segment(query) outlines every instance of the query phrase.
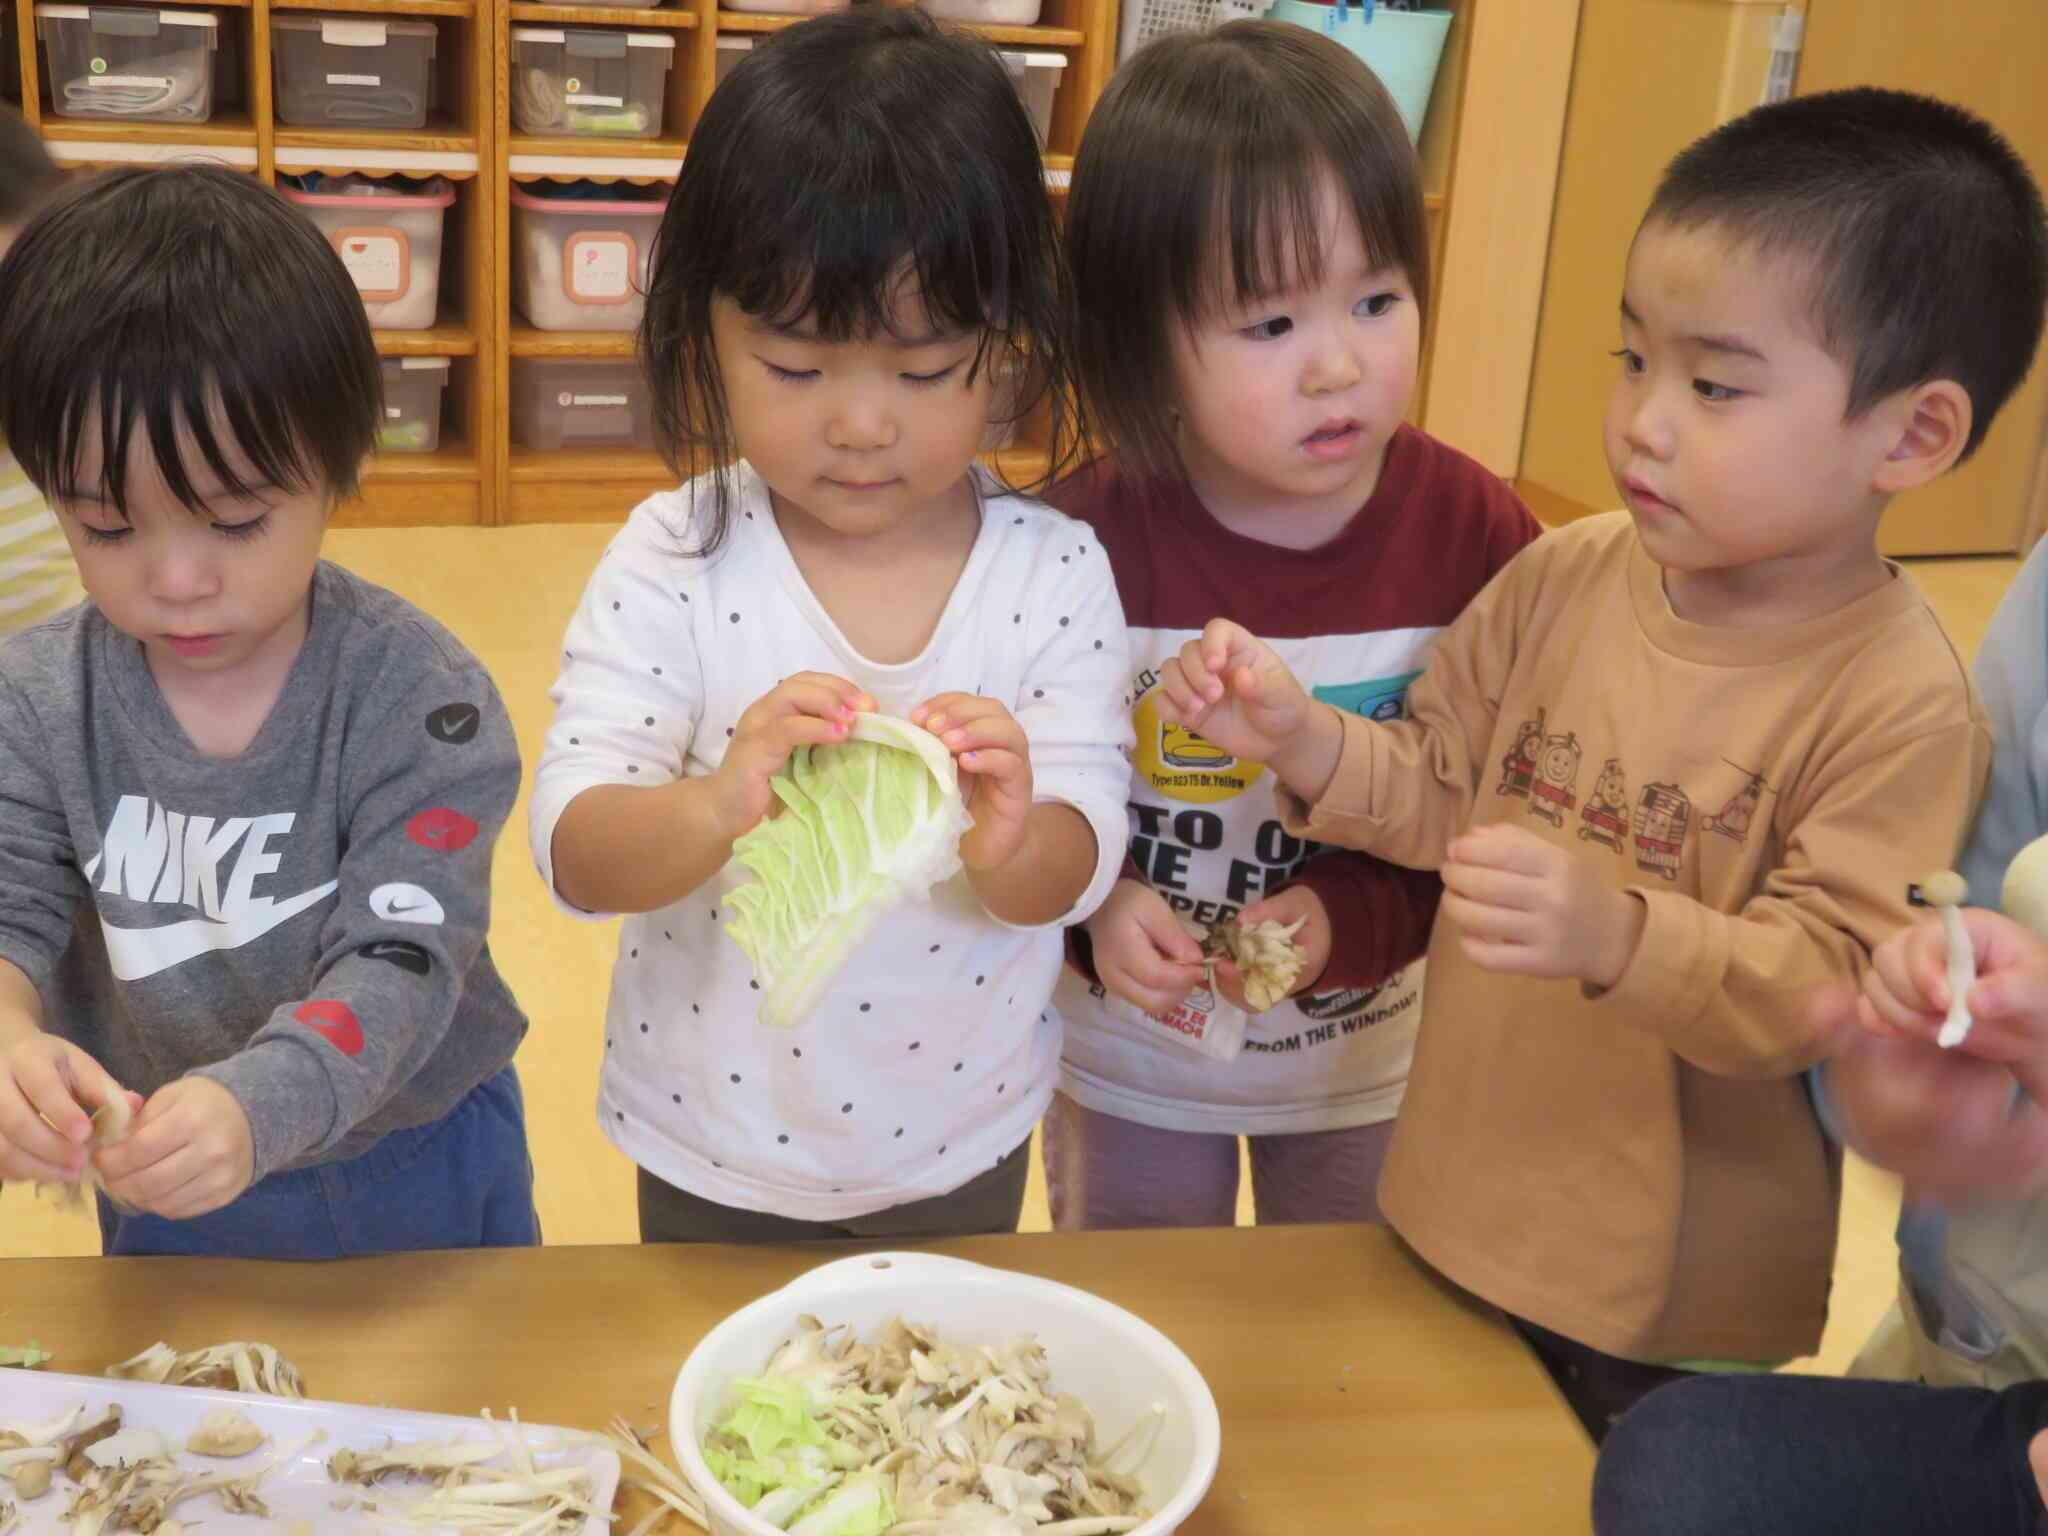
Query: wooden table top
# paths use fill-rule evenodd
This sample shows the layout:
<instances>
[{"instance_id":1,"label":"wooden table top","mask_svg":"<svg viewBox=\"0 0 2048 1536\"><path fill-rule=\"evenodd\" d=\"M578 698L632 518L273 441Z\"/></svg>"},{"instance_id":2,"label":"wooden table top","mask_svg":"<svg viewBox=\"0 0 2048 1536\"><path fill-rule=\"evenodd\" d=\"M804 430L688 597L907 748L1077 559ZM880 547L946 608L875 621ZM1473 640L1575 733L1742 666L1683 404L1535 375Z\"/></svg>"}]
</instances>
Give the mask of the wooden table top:
<instances>
[{"instance_id":1,"label":"wooden table top","mask_svg":"<svg viewBox=\"0 0 2048 1536\"><path fill-rule=\"evenodd\" d=\"M1184 1530L1190 1536L1379 1532L1585 1536L1593 1448L1538 1367L1501 1323L1447 1290L1379 1229L1327 1226L1010 1236L932 1243L931 1250L1072 1284L1125 1307L1172 1337L1207 1378L1222 1413L1222 1460L1212 1494ZM525 1421L596 1428L618 1413L645 1427L661 1422L679 1365L703 1334L737 1308L851 1248L833 1247L572 1247L402 1255L317 1265L174 1259L0 1260L0 1343L36 1341L56 1355L51 1369L92 1374L163 1339L185 1350L238 1338L272 1344L299 1367L312 1397L468 1415L516 1409Z\"/></svg>"}]
</instances>

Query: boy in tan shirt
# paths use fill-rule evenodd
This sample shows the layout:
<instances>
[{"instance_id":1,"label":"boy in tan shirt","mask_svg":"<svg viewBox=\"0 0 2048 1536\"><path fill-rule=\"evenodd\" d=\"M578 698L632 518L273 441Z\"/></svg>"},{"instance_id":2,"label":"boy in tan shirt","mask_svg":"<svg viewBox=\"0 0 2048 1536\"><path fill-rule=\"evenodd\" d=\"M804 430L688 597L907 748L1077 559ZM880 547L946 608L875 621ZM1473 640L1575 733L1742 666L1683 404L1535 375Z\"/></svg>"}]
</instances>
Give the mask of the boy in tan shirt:
<instances>
[{"instance_id":1,"label":"boy in tan shirt","mask_svg":"<svg viewBox=\"0 0 2048 1536\"><path fill-rule=\"evenodd\" d=\"M1909 577L1877 554L1875 532L1890 497L1936 479L1972 451L2027 369L2040 328L2041 201L2023 166L1993 130L1956 108L1899 93L1862 90L1797 98L1727 124L1673 161L1636 236L1627 265L1605 450L1627 509L1549 533L1510 564L1436 644L1403 721L1377 725L1309 697L1261 641L1220 620L1164 669L1162 711L1239 758L1267 764L1295 799L1289 831L1443 873L1414 1071L1379 1193L1389 1219L1423 1258L1514 1317L1595 1437L1637 1397L1684 1367L1781 1361L1817 1346L1826 1311L1840 1172L1799 1075L1826 1050L1805 1005L1816 986L1861 969L1872 945L1908 921L1907 882L1950 861L1988 771L1990 736L1961 662Z\"/></svg>"}]
</instances>

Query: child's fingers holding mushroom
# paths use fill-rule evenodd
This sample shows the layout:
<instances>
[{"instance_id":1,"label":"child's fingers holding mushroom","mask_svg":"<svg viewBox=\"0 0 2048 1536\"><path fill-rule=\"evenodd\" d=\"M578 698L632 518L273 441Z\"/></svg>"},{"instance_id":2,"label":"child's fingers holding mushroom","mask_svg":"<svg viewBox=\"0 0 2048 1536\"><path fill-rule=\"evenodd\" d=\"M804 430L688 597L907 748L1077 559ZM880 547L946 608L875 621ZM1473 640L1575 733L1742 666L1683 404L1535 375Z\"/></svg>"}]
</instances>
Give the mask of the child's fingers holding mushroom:
<instances>
[{"instance_id":1,"label":"child's fingers holding mushroom","mask_svg":"<svg viewBox=\"0 0 2048 1536\"><path fill-rule=\"evenodd\" d=\"M1934 1039L1948 1004L1945 974L1945 943L1939 922L1918 924L1878 946L1862 979L1863 1002L1881 1032L1903 1034L1918 1039ZM1928 970L1930 934L1934 958L1932 971Z\"/></svg>"},{"instance_id":2,"label":"child's fingers holding mushroom","mask_svg":"<svg viewBox=\"0 0 2048 1536\"><path fill-rule=\"evenodd\" d=\"M18 1158L38 1166L33 1176L46 1181L73 1182L83 1173L92 1132L91 1109L122 1097L123 1091L89 1054L53 1036L37 1034L11 1051L0 1074L0 1137ZM32 1176L19 1168L12 1176L22 1178Z\"/></svg>"},{"instance_id":3,"label":"child's fingers holding mushroom","mask_svg":"<svg viewBox=\"0 0 2048 1536\"><path fill-rule=\"evenodd\" d=\"M99 1154L98 1167L112 1198L173 1219L183 1219L223 1205L249 1185L253 1153L248 1119L231 1092L207 1077L185 1077L162 1088L146 1104L128 1140Z\"/></svg>"}]
</instances>

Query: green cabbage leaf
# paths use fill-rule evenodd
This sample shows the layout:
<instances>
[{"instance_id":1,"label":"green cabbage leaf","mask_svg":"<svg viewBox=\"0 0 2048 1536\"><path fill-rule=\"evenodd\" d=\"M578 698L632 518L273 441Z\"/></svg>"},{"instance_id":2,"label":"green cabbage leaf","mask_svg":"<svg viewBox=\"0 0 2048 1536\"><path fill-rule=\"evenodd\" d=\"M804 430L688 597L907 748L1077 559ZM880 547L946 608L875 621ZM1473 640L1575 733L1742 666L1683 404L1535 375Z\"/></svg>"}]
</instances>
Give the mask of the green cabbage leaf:
<instances>
[{"instance_id":1,"label":"green cabbage leaf","mask_svg":"<svg viewBox=\"0 0 2048 1536\"><path fill-rule=\"evenodd\" d=\"M729 894L725 930L747 955L763 993L758 1018L770 1027L791 1028L812 1010L844 963L884 916L905 900L927 897L932 887L958 872L958 841L970 825L951 755L936 737L902 719L862 713L844 743L798 748L771 783L780 808L734 842L733 857L756 877Z\"/></svg>"}]
</instances>

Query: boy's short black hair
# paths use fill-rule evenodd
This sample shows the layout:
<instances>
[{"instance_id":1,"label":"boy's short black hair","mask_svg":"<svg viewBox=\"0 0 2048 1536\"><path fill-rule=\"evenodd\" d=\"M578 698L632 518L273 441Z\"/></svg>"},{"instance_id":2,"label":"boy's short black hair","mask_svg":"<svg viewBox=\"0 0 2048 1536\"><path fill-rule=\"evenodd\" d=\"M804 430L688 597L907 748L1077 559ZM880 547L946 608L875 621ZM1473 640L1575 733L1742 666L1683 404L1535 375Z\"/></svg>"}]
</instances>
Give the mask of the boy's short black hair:
<instances>
[{"instance_id":1,"label":"boy's short black hair","mask_svg":"<svg viewBox=\"0 0 2048 1536\"><path fill-rule=\"evenodd\" d=\"M20 224L38 203L57 186L63 177L35 132L13 108L0 103L0 225Z\"/></svg>"},{"instance_id":2,"label":"boy's short black hair","mask_svg":"<svg viewBox=\"0 0 2048 1536\"><path fill-rule=\"evenodd\" d=\"M973 368L1015 369L1014 418L1053 401L1052 465L1061 469L1074 457L1075 432L1060 402L1067 387L1067 282L1036 134L1000 57L981 39L942 28L916 8L866 4L794 25L757 43L705 104L657 238L639 341L659 439L673 466L685 477L725 467L736 454L711 331L712 302L722 296L775 325L807 321L828 341L886 334L892 298L905 271L914 279L934 325L986 334ZM726 477L721 474L701 550L721 542L729 515Z\"/></svg>"},{"instance_id":3,"label":"boy's short black hair","mask_svg":"<svg viewBox=\"0 0 2048 1536\"><path fill-rule=\"evenodd\" d=\"M121 168L61 193L33 218L0 267L0 433L33 482L55 501L98 493L125 515L130 438L139 424L171 493L197 514L205 508L178 442L182 430L226 494L243 497L270 484L299 494L324 487L338 500L354 493L362 462L374 443L381 407L381 375L365 310L345 267L318 230L254 177L225 168L186 166ZM81 483L82 453L96 435L103 451L97 484ZM229 451L237 447L255 473L255 485L238 473Z\"/></svg>"},{"instance_id":4,"label":"boy's short black hair","mask_svg":"<svg viewBox=\"0 0 2048 1536\"><path fill-rule=\"evenodd\" d=\"M1203 33L1172 34L1149 44L1120 68L1089 119L1074 170L1067 215L1067 242L1078 307L1074 361L1089 415L1125 468L1147 478L1184 479L1176 441L1171 326L1191 327L1220 304L1245 303L1277 288L1293 274L1320 282L1326 237L1317 203L1322 183L1334 178L1374 264L1403 272L1426 314L1431 271L1417 154L1391 96L1361 60L1332 39L1292 23L1243 20Z\"/></svg>"},{"instance_id":5,"label":"boy's short black hair","mask_svg":"<svg viewBox=\"0 0 2048 1536\"><path fill-rule=\"evenodd\" d=\"M1813 94L1758 108L1714 130L1673 159L1643 220L1683 228L1714 225L1767 258L1788 257L1811 268L1811 309L1824 346L1850 369L1849 418L1897 392L1937 378L1954 379L1968 392L1974 411L1966 458L2029 370L2048 312L2048 217L2036 182L2013 147L1992 126L1956 105L1900 91L1861 88Z\"/></svg>"}]
</instances>

